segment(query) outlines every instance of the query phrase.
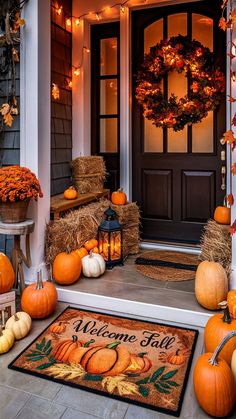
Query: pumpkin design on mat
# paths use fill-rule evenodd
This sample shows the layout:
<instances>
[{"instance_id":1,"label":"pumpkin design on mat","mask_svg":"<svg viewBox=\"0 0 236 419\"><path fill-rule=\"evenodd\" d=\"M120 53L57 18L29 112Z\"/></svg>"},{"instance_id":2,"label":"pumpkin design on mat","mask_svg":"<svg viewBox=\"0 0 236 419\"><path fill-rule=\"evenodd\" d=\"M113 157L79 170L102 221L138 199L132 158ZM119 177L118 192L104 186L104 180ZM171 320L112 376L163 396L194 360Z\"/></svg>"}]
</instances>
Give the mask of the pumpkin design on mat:
<instances>
[{"instance_id":1,"label":"pumpkin design on mat","mask_svg":"<svg viewBox=\"0 0 236 419\"><path fill-rule=\"evenodd\" d=\"M92 339L91 340L87 342L83 345L82 346L78 346L71 351L69 356L68 358L68 362L72 364L80 364L82 357L91 347L91 343L92 345L95 341L96 340Z\"/></svg>"},{"instance_id":2,"label":"pumpkin design on mat","mask_svg":"<svg viewBox=\"0 0 236 419\"><path fill-rule=\"evenodd\" d=\"M61 285L69 285L74 283L80 278L81 270L81 259L78 254L74 252L69 254L65 252L60 252L56 257L53 263L53 277L56 282Z\"/></svg>"},{"instance_id":3,"label":"pumpkin design on mat","mask_svg":"<svg viewBox=\"0 0 236 419\"><path fill-rule=\"evenodd\" d=\"M111 198L111 202L115 205L125 205L127 202L127 197L125 193L122 188L121 188L116 191L112 193Z\"/></svg>"},{"instance_id":4,"label":"pumpkin design on mat","mask_svg":"<svg viewBox=\"0 0 236 419\"><path fill-rule=\"evenodd\" d=\"M11 263L7 256L4 253L0 252L0 294L3 293L7 292L11 290L14 284L15 280L15 274Z\"/></svg>"},{"instance_id":5,"label":"pumpkin design on mat","mask_svg":"<svg viewBox=\"0 0 236 419\"><path fill-rule=\"evenodd\" d=\"M42 273L40 270L37 274L37 282L30 285L25 288L22 294L21 300L21 304L22 310L29 314L31 318L36 319L43 319L47 317L52 314L55 310L57 302L57 292L55 287L52 282L44 281L42 279Z\"/></svg>"},{"instance_id":6,"label":"pumpkin design on mat","mask_svg":"<svg viewBox=\"0 0 236 419\"><path fill-rule=\"evenodd\" d=\"M104 346L96 346L89 348L82 357L80 363L83 368L90 374L101 374L105 376L115 376L120 374L125 371L130 363L131 358L130 354L126 348L118 342L114 342Z\"/></svg>"},{"instance_id":7,"label":"pumpkin design on mat","mask_svg":"<svg viewBox=\"0 0 236 419\"><path fill-rule=\"evenodd\" d=\"M53 323L49 328L49 331L56 334L61 334L65 332L66 328L66 324L63 322L55 322L57 323Z\"/></svg>"},{"instance_id":8,"label":"pumpkin design on mat","mask_svg":"<svg viewBox=\"0 0 236 419\"><path fill-rule=\"evenodd\" d=\"M210 310L215 310L219 309L219 303L227 298L228 286L228 281L226 273L223 267L219 263L211 261L204 261L199 264L196 272L195 285L195 295L197 300L199 304L206 308Z\"/></svg>"},{"instance_id":9,"label":"pumpkin design on mat","mask_svg":"<svg viewBox=\"0 0 236 419\"><path fill-rule=\"evenodd\" d=\"M69 357L72 351L77 348L83 345L82 344L79 340L78 342L78 337L74 334L71 339L67 339L61 340L57 343L53 350L52 355L57 361L64 362L68 362Z\"/></svg>"},{"instance_id":10,"label":"pumpkin design on mat","mask_svg":"<svg viewBox=\"0 0 236 419\"><path fill-rule=\"evenodd\" d=\"M214 353L210 352L204 354L199 357L195 365L193 378L195 394L199 404L205 412L214 417L225 417L230 414L234 406L236 397L234 377L229 366L221 356L221 351L224 347L231 339L236 337L236 330L227 334L217 347Z\"/></svg>"},{"instance_id":11,"label":"pumpkin design on mat","mask_svg":"<svg viewBox=\"0 0 236 419\"><path fill-rule=\"evenodd\" d=\"M224 312L219 314L216 314L209 319L206 325L204 332L204 339L205 347L207 352L213 352L222 339L230 332L236 330L236 320L231 319L228 307L226 301L224 301L219 304L220 308L222 308ZM227 342L222 349L220 355L226 362L230 365L233 352L236 348L236 336Z\"/></svg>"},{"instance_id":12,"label":"pumpkin design on mat","mask_svg":"<svg viewBox=\"0 0 236 419\"><path fill-rule=\"evenodd\" d=\"M147 353L141 353L137 354L131 354L131 359L130 363L128 367L125 371L125 373L134 373L141 374L146 372L152 367L152 363L150 359L149 357L148 359Z\"/></svg>"}]
</instances>

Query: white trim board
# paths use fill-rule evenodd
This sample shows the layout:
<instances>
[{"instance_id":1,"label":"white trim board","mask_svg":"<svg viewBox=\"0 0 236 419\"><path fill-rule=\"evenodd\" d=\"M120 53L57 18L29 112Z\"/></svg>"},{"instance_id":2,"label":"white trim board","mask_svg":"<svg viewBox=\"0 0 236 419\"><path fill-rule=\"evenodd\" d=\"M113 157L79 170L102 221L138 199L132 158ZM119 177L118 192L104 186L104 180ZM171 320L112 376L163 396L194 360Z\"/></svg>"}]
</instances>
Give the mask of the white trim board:
<instances>
[{"instance_id":1,"label":"white trim board","mask_svg":"<svg viewBox=\"0 0 236 419\"><path fill-rule=\"evenodd\" d=\"M95 311L101 311L105 309L106 313L121 315L125 313L126 316L129 315L148 320L173 322L173 318L176 323L198 327L205 327L206 323L212 314L210 313L198 312L190 310L176 308L165 306L150 304L118 298L109 297L107 296L75 291L58 287L57 289L58 295L58 301L70 304L74 304L88 308Z\"/></svg>"},{"instance_id":2,"label":"white trim board","mask_svg":"<svg viewBox=\"0 0 236 419\"><path fill-rule=\"evenodd\" d=\"M145 250L167 250L177 252L199 255L201 251L199 247L183 245L163 243L157 242L141 242L140 245L140 249Z\"/></svg>"}]
</instances>

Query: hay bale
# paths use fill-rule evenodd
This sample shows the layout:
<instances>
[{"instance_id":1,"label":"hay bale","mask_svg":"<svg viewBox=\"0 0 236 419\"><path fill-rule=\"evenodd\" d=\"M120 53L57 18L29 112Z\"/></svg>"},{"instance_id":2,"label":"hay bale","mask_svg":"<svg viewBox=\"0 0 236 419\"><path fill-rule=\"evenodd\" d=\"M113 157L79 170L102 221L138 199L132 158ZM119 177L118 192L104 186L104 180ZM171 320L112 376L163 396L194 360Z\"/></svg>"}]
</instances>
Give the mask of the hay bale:
<instances>
[{"instance_id":1,"label":"hay bale","mask_svg":"<svg viewBox=\"0 0 236 419\"><path fill-rule=\"evenodd\" d=\"M226 272L229 279L231 275L231 238L228 226L221 225L217 223L213 220L209 220L204 228L204 232L201 239L201 253L199 257L203 262L205 260L219 262L224 268Z\"/></svg>"},{"instance_id":2,"label":"hay bale","mask_svg":"<svg viewBox=\"0 0 236 419\"><path fill-rule=\"evenodd\" d=\"M103 157L99 156L86 156L84 157L79 157L73 160L71 164L72 168L72 172L73 182L75 187L80 194L102 192L104 187L104 183L106 175L106 170L105 163Z\"/></svg>"},{"instance_id":3,"label":"hay bale","mask_svg":"<svg viewBox=\"0 0 236 419\"><path fill-rule=\"evenodd\" d=\"M103 198L96 202L84 206L76 210L73 210L68 213L64 217L49 223L46 227L45 252L46 263L52 264L53 261L58 253L67 251L70 252L82 246L84 242L94 237L96 237L98 228L104 216L104 213L111 204L109 200ZM123 229L123 252L124 258L130 254L136 254L139 250L139 211L138 206L134 203L130 203L125 206L117 206L111 205L112 207L117 213L119 221Z\"/></svg>"}]
</instances>

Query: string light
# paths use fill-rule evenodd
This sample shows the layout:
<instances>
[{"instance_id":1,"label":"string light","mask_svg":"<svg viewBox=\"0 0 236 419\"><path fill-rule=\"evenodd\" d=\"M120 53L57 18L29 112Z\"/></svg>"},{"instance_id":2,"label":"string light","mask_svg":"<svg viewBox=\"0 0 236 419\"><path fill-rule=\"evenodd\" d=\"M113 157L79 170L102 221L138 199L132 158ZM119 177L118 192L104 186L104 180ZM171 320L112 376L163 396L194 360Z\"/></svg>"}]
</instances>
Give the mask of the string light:
<instances>
[{"instance_id":1,"label":"string light","mask_svg":"<svg viewBox=\"0 0 236 419\"><path fill-rule=\"evenodd\" d=\"M60 16L62 14L63 6L61 6L63 5L59 6L57 10L57 14Z\"/></svg>"},{"instance_id":2,"label":"string light","mask_svg":"<svg viewBox=\"0 0 236 419\"><path fill-rule=\"evenodd\" d=\"M74 76L79 76L80 74L80 68L75 68L73 72Z\"/></svg>"},{"instance_id":3,"label":"string light","mask_svg":"<svg viewBox=\"0 0 236 419\"><path fill-rule=\"evenodd\" d=\"M79 16L69 16L65 14L66 24L69 27L73 26L72 25L72 19L75 19L75 25L78 27L80 25L81 19L87 16L91 17L94 16L98 22L102 19L102 14L104 13L108 13L110 12L112 8L116 8L119 7L122 14L124 14L126 9L125 5L129 6L127 5L133 0L126 0L122 2L117 2L109 6L105 6L105 7L99 10L95 11L90 11ZM56 11L58 15L61 15L63 10L63 6L59 5L58 7L52 6ZM142 0L143 3L146 4L148 3L148 0Z\"/></svg>"},{"instance_id":4,"label":"string light","mask_svg":"<svg viewBox=\"0 0 236 419\"><path fill-rule=\"evenodd\" d=\"M236 71L232 71L231 73L231 77L233 83L234 82L236 81Z\"/></svg>"},{"instance_id":5,"label":"string light","mask_svg":"<svg viewBox=\"0 0 236 419\"><path fill-rule=\"evenodd\" d=\"M90 49L85 46L82 48L84 49L86 53L90 53Z\"/></svg>"},{"instance_id":6,"label":"string light","mask_svg":"<svg viewBox=\"0 0 236 419\"><path fill-rule=\"evenodd\" d=\"M54 99L55 100L59 100L60 98L60 90L57 84L53 83L52 86L52 96Z\"/></svg>"}]
</instances>

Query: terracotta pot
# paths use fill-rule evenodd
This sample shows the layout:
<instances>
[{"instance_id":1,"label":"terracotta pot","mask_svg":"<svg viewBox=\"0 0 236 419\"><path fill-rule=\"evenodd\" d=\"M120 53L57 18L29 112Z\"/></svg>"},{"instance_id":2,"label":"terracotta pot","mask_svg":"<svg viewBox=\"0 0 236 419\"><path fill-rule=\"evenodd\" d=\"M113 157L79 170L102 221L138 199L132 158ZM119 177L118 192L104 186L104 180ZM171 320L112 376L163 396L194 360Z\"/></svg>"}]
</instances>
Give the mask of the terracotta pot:
<instances>
[{"instance_id":1,"label":"terracotta pot","mask_svg":"<svg viewBox=\"0 0 236 419\"><path fill-rule=\"evenodd\" d=\"M0 202L0 221L4 223L17 223L22 222L26 220L26 218L28 207L30 201L31 200L27 199L26 200L13 202Z\"/></svg>"}]
</instances>

